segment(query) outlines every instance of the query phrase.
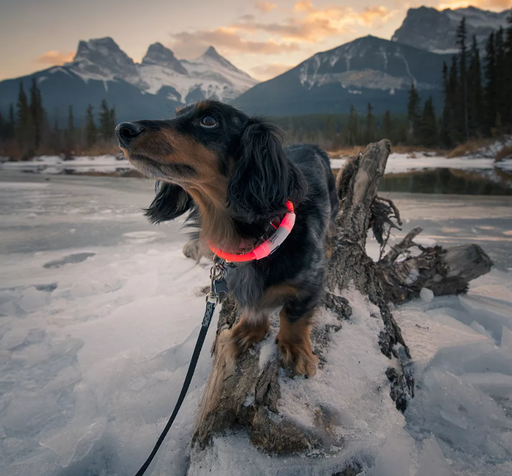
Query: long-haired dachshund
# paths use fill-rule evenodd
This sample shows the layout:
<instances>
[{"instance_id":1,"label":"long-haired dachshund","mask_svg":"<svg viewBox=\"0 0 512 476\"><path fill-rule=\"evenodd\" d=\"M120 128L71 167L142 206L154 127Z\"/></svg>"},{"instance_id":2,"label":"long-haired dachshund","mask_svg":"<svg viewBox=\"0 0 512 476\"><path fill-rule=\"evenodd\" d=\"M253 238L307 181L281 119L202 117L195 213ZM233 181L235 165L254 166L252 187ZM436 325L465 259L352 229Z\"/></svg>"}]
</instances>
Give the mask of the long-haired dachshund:
<instances>
[{"instance_id":1,"label":"long-haired dachshund","mask_svg":"<svg viewBox=\"0 0 512 476\"><path fill-rule=\"evenodd\" d=\"M210 99L178 110L173 120L127 122L117 125L116 132L120 147L129 161L144 175L157 179L156 197L147 211L147 216L155 223L174 219L189 211L197 217L201 241L232 253L245 253L270 237L286 213L288 200L292 202L297 217L290 234L278 249L268 257L227 269L226 280L242 312L242 319L232 329L234 348L241 352L264 338L269 328L268 312L280 306L280 329L277 338L283 362L294 369L296 373L311 376L315 374L318 360L312 352L309 333L315 308L322 297L328 233L338 209L338 200L328 156L320 148L310 145L294 145L283 149L278 128L259 118L253 118L230 106Z\"/></svg>"}]
</instances>

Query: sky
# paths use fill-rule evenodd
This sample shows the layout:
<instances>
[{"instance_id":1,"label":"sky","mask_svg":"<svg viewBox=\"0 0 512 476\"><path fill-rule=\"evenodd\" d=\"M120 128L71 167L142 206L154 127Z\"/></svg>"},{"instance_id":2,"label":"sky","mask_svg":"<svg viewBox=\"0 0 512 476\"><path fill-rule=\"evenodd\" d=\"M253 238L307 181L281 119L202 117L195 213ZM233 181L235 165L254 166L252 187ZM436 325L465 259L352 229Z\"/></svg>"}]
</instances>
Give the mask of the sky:
<instances>
[{"instance_id":1,"label":"sky","mask_svg":"<svg viewBox=\"0 0 512 476\"><path fill-rule=\"evenodd\" d=\"M172 49L177 57L188 59L199 56L211 45L236 66L260 81L269 79L289 69L317 52L330 49L359 37L370 34L389 39L402 22L409 8L425 5L440 9L464 7L470 5L489 10L500 11L512 7L512 0L411 0L407 2L396 0L273 0L269 1L249 0L0 0L0 80L24 75L72 60L79 40L110 36L136 62L140 63L150 43L159 42Z\"/></svg>"}]
</instances>

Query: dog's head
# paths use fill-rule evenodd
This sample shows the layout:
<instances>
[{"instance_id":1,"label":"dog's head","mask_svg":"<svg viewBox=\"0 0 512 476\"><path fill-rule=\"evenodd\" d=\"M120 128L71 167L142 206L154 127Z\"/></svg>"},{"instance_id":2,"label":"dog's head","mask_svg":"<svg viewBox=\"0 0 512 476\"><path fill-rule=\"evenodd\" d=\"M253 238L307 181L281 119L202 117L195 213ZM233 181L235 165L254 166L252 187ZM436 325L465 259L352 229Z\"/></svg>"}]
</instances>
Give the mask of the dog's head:
<instances>
[{"instance_id":1,"label":"dog's head","mask_svg":"<svg viewBox=\"0 0 512 476\"><path fill-rule=\"evenodd\" d=\"M287 198L296 203L303 194L303 180L299 171L289 160L283 150L279 130L274 126L259 118L251 118L237 109L217 101L207 100L178 110L174 119L161 121L142 121L119 124L116 129L119 145L128 160L146 176L155 178L160 182L155 199L147 211L148 216L154 223L173 219L181 215L196 204L203 216L214 210L219 214L221 207L230 217L250 223L267 218L285 209Z\"/></svg>"}]
</instances>

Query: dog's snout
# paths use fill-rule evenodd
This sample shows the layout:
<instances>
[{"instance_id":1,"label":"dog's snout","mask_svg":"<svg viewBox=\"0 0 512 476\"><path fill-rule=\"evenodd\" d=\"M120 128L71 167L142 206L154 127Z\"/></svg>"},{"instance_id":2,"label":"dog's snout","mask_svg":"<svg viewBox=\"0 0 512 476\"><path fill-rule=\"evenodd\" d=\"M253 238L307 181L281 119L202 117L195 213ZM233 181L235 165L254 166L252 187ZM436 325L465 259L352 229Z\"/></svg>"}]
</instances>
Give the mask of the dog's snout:
<instances>
[{"instance_id":1,"label":"dog's snout","mask_svg":"<svg viewBox=\"0 0 512 476\"><path fill-rule=\"evenodd\" d=\"M115 130L120 145L124 147L128 147L130 143L134 138L138 136L144 131L144 127L140 124L128 122L124 122L119 124L118 124Z\"/></svg>"}]
</instances>

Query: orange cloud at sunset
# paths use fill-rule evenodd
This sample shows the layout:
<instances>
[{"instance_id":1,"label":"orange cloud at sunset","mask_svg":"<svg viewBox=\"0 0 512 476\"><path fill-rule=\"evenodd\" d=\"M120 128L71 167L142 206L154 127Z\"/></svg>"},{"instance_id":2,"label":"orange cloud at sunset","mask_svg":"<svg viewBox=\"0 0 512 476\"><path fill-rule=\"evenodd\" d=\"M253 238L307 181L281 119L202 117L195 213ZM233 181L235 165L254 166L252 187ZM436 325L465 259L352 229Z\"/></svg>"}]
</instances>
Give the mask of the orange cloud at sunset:
<instances>
[{"instance_id":1,"label":"orange cloud at sunset","mask_svg":"<svg viewBox=\"0 0 512 476\"><path fill-rule=\"evenodd\" d=\"M62 65L73 60L75 52L66 52L68 53L51 50L39 56L36 61L37 63L55 65Z\"/></svg>"},{"instance_id":2,"label":"orange cloud at sunset","mask_svg":"<svg viewBox=\"0 0 512 476\"><path fill-rule=\"evenodd\" d=\"M278 43L274 40L260 41L255 41L242 39L237 33L235 29L227 27L222 27L209 31L210 30L198 31L193 33L183 32L172 35L174 42L172 47L182 55L194 56L202 53L208 46L213 44L221 50L242 53L251 53L267 55L278 54L299 49L298 45L283 43Z\"/></svg>"},{"instance_id":3,"label":"orange cloud at sunset","mask_svg":"<svg viewBox=\"0 0 512 476\"><path fill-rule=\"evenodd\" d=\"M276 4L264 1L256 1L255 4L256 9L264 13L267 13L275 9L277 6Z\"/></svg>"},{"instance_id":4,"label":"orange cloud at sunset","mask_svg":"<svg viewBox=\"0 0 512 476\"><path fill-rule=\"evenodd\" d=\"M315 8L311 2L306 0L300 0L294 6L294 15L281 22L268 23L258 22L246 17L230 26L237 30L255 33L259 31L278 36L283 40L289 40L301 42L317 43L327 38L339 35L350 31L355 26L371 26L375 24L382 24L394 15L395 11L390 11L382 6L366 8L360 12L355 11L352 7L338 6L329 6L319 9Z\"/></svg>"},{"instance_id":5,"label":"orange cloud at sunset","mask_svg":"<svg viewBox=\"0 0 512 476\"><path fill-rule=\"evenodd\" d=\"M252 71L253 75L256 79L265 80L273 78L296 66L294 65L289 65L278 63L271 63L267 64L253 67L251 71Z\"/></svg>"},{"instance_id":6,"label":"orange cloud at sunset","mask_svg":"<svg viewBox=\"0 0 512 476\"><path fill-rule=\"evenodd\" d=\"M512 0L455 0L451 1L447 0L445 1L441 1L438 7L440 10L448 8L454 9L458 8L462 8L472 6L487 10L491 10L500 11L512 8Z\"/></svg>"}]
</instances>

